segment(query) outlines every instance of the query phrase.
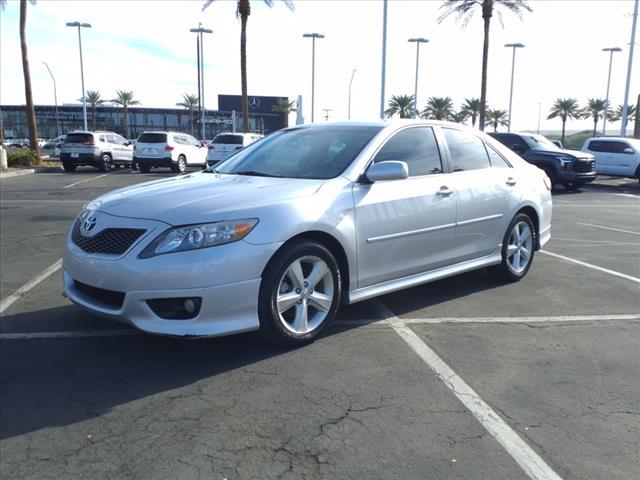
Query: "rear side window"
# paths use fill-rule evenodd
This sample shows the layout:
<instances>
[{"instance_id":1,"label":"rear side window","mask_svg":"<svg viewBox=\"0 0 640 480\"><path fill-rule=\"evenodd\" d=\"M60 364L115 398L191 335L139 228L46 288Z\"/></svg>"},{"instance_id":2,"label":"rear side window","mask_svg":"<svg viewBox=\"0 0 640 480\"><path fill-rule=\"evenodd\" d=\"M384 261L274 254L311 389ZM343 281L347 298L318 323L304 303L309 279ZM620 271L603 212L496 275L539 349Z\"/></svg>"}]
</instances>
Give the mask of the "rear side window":
<instances>
[{"instance_id":1,"label":"rear side window","mask_svg":"<svg viewBox=\"0 0 640 480\"><path fill-rule=\"evenodd\" d=\"M220 134L213 139L212 143L217 144L243 145L244 136L240 135Z\"/></svg>"},{"instance_id":2,"label":"rear side window","mask_svg":"<svg viewBox=\"0 0 640 480\"><path fill-rule=\"evenodd\" d=\"M463 171L489 168L491 166L487 152L482 141L477 136L464 132L448 128L443 128L444 135L448 146L451 157L453 171Z\"/></svg>"},{"instance_id":3,"label":"rear side window","mask_svg":"<svg viewBox=\"0 0 640 480\"><path fill-rule=\"evenodd\" d=\"M137 142L142 143L167 143L167 134L163 133L143 133L138 138Z\"/></svg>"},{"instance_id":4,"label":"rear side window","mask_svg":"<svg viewBox=\"0 0 640 480\"><path fill-rule=\"evenodd\" d=\"M511 168L511 165L500 155L491 147L489 145L485 144L486 149L490 160L491 166L495 168Z\"/></svg>"},{"instance_id":5,"label":"rear side window","mask_svg":"<svg viewBox=\"0 0 640 480\"><path fill-rule=\"evenodd\" d=\"M385 144L382 148L376 155L374 159L375 163L392 160L406 162L409 170L409 176L417 176L442 173L442 164L435 136L432 129L428 127L417 127L400 131L389 140Z\"/></svg>"},{"instance_id":6,"label":"rear side window","mask_svg":"<svg viewBox=\"0 0 640 480\"><path fill-rule=\"evenodd\" d=\"M609 142L599 141L595 140L597 141L591 141L588 146L588 149L595 152L612 152L611 148L610 150Z\"/></svg>"},{"instance_id":7,"label":"rear side window","mask_svg":"<svg viewBox=\"0 0 640 480\"><path fill-rule=\"evenodd\" d=\"M94 141L93 135L89 133L71 133L66 136L64 143L81 143L90 142Z\"/></svg>"}]
</instances>

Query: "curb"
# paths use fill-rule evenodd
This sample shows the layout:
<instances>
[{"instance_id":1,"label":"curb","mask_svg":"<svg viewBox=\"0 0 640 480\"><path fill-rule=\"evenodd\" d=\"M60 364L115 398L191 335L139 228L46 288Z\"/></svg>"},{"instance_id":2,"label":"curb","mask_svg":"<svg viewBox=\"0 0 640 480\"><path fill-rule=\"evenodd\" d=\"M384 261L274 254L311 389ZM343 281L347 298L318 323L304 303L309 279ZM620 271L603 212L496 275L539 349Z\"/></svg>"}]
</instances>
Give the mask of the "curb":
<instances>
[{"instance_id":1,"label":"curb","mask_svg":"<svg viewBox=\"0 0 640 480\"><path fill-rule=\"evenodd\" d=\"M43 173L58 173L62 171L62 166L55 166L51 167L34 167L34 169L36 174Z\"/></svg>"},{"instance_id":2,"label":"curb","mask_svg":"<svg viewBox=\"0 0 640 480\"><path fill-rule=\"evenodd\" d=\"M33 174L35 173L35 169L18 169L20 170L4 171L0 171L0 179L10 178L12 177L21 176L29 174Z\"/></svg>"}]
</instances>

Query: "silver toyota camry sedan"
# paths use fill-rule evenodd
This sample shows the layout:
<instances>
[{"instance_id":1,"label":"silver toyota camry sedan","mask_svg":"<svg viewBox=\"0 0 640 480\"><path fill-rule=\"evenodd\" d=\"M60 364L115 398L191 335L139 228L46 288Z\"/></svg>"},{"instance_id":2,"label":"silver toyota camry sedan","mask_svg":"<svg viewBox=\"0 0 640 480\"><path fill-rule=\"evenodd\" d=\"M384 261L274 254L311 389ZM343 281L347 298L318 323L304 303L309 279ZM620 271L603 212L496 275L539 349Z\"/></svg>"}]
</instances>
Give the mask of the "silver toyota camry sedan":
<instances>
[{"instance_id":1,"label":"silver toyota camry sedan","mask_svg":"<svg viewBox=\"0 0 640 480\"><path fill-rule=\"evenodd\" d=\"M518 281L527 274L536 252L549 240L552 208L549 180L544 173L483 133L456 124L422 121L312 124L281 130L238 152L215 169L132 186L108 193L86 205L72 227L67 240L63 264L64 291L72 301L94 313L128 323L146 332L185 336L215 336L259 329L270 341L286 345L300 345L315 340L333 319L340 306L479 268L488 268L507 281Z\"/></svg>"}]
</instances>

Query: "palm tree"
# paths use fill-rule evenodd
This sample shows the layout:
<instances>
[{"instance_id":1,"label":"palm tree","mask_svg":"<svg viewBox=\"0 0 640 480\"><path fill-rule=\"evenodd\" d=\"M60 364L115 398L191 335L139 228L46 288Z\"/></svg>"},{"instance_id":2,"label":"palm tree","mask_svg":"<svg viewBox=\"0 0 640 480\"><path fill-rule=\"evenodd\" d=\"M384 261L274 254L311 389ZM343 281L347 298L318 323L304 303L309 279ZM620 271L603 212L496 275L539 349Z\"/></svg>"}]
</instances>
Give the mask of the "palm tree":
<instances>
[{"instance_id":1,"label":"palm tree","mask_svg":"<svg viewBox=\"0 0 640 480\"><path fill-rule=\"evenodd\" d=\"M624 106L622 105L618 105L615 111L611 114L610 121L615 122L622 120ZM627 121L628 123L632 122L635 115L636 109L635 105L628 105L627 110Z\"/></svg>"},{"instance_id":2,"label":"palm tree","mask_svg":"<svg viewBox=\"0 0 640 480\"><path fill-rule=\"evenodd\" d=\"M451 116L450 120L456 123L464 124L464 123L470 115L466 112L467 111L461 110L457 112L454 112Z\"/></svg>"},{"instance_id":3,"label":"palm tree","mask_svg":"<svg viewBox=\"0 0 640 480\"><path fill-rule=\"evenodd\" d=\"M481 88L479 118L480 129L484 131L486 108L486 97L489 42L490 22L494 12L494 9L499 7L517 15L521 18L524 11L532 12L532 10L527 4L527 0L445 0L440 8L445 9L444 13L439 17L438 21L441 22L450 15L456 14L458 19L464 18L463 23L463 27L467 24L477 9L481 9L484 26L484 35L482 65ZM496 12L501 22L501 11L497 10Z\"/></svg>"},{"instance_id":4,"label":"palm tree","mask_svg":"<svg viewBox=\"0 0 640 480\"><path fill-rule=\"evenodd\" d=\"M507 119L508 117L508 113L506 110L492 109L487 109L486 119L487 125L492 125L496 133L498 126L506 126L508 123Z\"/></svg>"},{"instance_id":5,"label":"palm tree","mask_svg":"<svg viewBox=\"0 0 640 480\"><path fill-rule=\"evenodd\" d=\"M39 146L37 140L37 129L35 117L35 111L33 102L28 55L27 49L26 34L27 0L20 0L20 39L24 80L26 103L26 112L29 135L30 145L31 150L35 153L37 165L42 163L41 159ZM32 5L35 4L35 0L31 0Z\"/></svg>"},{"instance_id":6,"label":"palm tree","mask_svg":"<svg viewBox=\"0 0 640 480\"><path fill-rule=\"evenodd\" d=\"M606 101L603 99L589 99L586 106L582 112L582 117L586 119L590 118L593 119L594 125L593 132L592 136L596 137L597 126L599 119L602 118L606 107Z\"/></svg>"},{"instance_id":7,"label":"palm tree","mask_svg":"<svg viewBox=\"0 0 640 480\"><path fill-rule=\"evenodd\" d=\"M288 127L289 114L294 111L297 111L297 108L295 106L296 102L294 101L289 102L287 98L282 97L277 99L275 105L273 105L272 110L274 112L283 114L283 118L284 128Z\"/></svg>"},{"instance_id":8,"label":"palm tree","mask_svg":"<svg viewBox=\"0 0 640 480\"><path fill-rule=\"evenodd\" d=\"M547 119L561 118L562 122L562 134L561 141L563 145L565 141L565 130L567 119L576 119L581 118L581 111L577 99L573 98L558 98L554 103L547 117Z\"/></svg>"},{"instance_id":9,"label":"palm tree","mask_svg":"<svg viewBox=\"0 0 640 480\"><path fill-rule=\"evenodd\" d=\"M139 101L134 99L134 94L132 91L118 90L116 92L117 97L110 102L122 106L124 110L124 114L123 133L126 138L129 138L128 121L128 107L132 105L136 105L141 103Z\"/></svg>"},{"instance_id":10,"label":"palm tree","mask_svg":"<svg viewBox=\"0 0 640 480\"><path fill-rule=\"evenodd\" d=\"M387 118L390 118L397 114L403 119L410 118L413 116L414 104L414 95L393 95L389 102L389 107L384 113Z\"/></svg>"},{"instance_id":11,"label":"palm tree","mask_svg":"<svg viewBox=\"0 0 640 480\"><path fill-rule=\"evenodd\" d=\"M92 131L96 131L96 110L97 105L101 105L107 102L101 98L101 94L97 91L88 90L86 93L86 103L89 103L91 105L92 119ZM79 101L83 101L82 97Z\"/></svg>"},{"instance_id":12,"label":"palm tree","mask_svg":"<svg viewBox=\"0 0 640 480\"><path fill-rule=\"evenodd\" d=\"M246 29L248 18L251 12L250 0L237 0L236 17L240 17L241 23L240 51L241 61L241 78L242 100L243 130L246 134L249 130L248 97L247 90L247 71L246 48ZM212 4L215 0L205 0L202 10L203 11ZM293 11L294 7L291 0L283 0L286 6ZM273 7L273 0L263 0L268 7Z\"/></svg>"},{"instance_id":13,"label":"palm tree","mask_svg":"<svg viewBox=\"0 0 640 480\"><path fill-rule=\"evenodd\" d=\"M426 107L421 113L422 118L438 120L450 120L454 113L454 107L452 99L449 97L429 97Z\"/></svg>"},{"instance_id":14,"label":"palm tree","mask_svg":"<svg viewBox=\"0 0 640 480\"><path fill-rule=\"evenodd\" d=\"M188 110L189 115L190 133L193 137L194 133L194 128L193 124L194 116L194 112L199 105L199 99L197 95L190 94L184 93L183 98L181 102L176 103L176 107L177 106L183 107Z\"/></svg>"},{"instance_id":15,"label":"palm tree","mask_svg":"<svg viewBox=\"0 0 640 480\"><path fill-rule=\"evenodd\" d=\"M479 98L466 98L464 103L461 108L461 112L462 111L466 113L467 117L471 117L472 122L472 126L475 127L480 110L481 103Z\"/></svg>"}]
</instances>

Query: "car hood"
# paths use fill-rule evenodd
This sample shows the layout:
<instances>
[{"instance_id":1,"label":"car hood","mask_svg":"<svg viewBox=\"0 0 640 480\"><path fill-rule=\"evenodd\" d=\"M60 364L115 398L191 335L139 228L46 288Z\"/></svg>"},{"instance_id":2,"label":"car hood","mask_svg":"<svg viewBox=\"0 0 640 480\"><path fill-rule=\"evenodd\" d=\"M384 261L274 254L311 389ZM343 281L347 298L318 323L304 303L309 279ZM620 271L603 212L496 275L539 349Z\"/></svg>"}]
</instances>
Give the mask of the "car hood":
<instances>
[{"instance_id":1,"label":"car hood","mask_svg":"<svg viewBox=\"0 0 640 480\"><path fill-rule=\"evenodd\" d=\"M540 156L549 157L556 157L563 156L577 158L588 159L592 159L595 157L589 153L584 152L579 150L557 149L559 150L529 150L530 153Z\"/></svg>"},{"instance_id":2,"label":"car hood","mask_svg":"<svg viewBox=\"0 0 640 480\"><path fill-rule=\"evenodd\" d=\"M162 221L171 225L179 225L220 221L225 219L235 210L241 208L245 210L291 199L313 195L326 180L278 178L208 173L195 173L189 175L149 182L113 191L91 202L88 207L111 215Z\"/></svg>"}]
</instances>

